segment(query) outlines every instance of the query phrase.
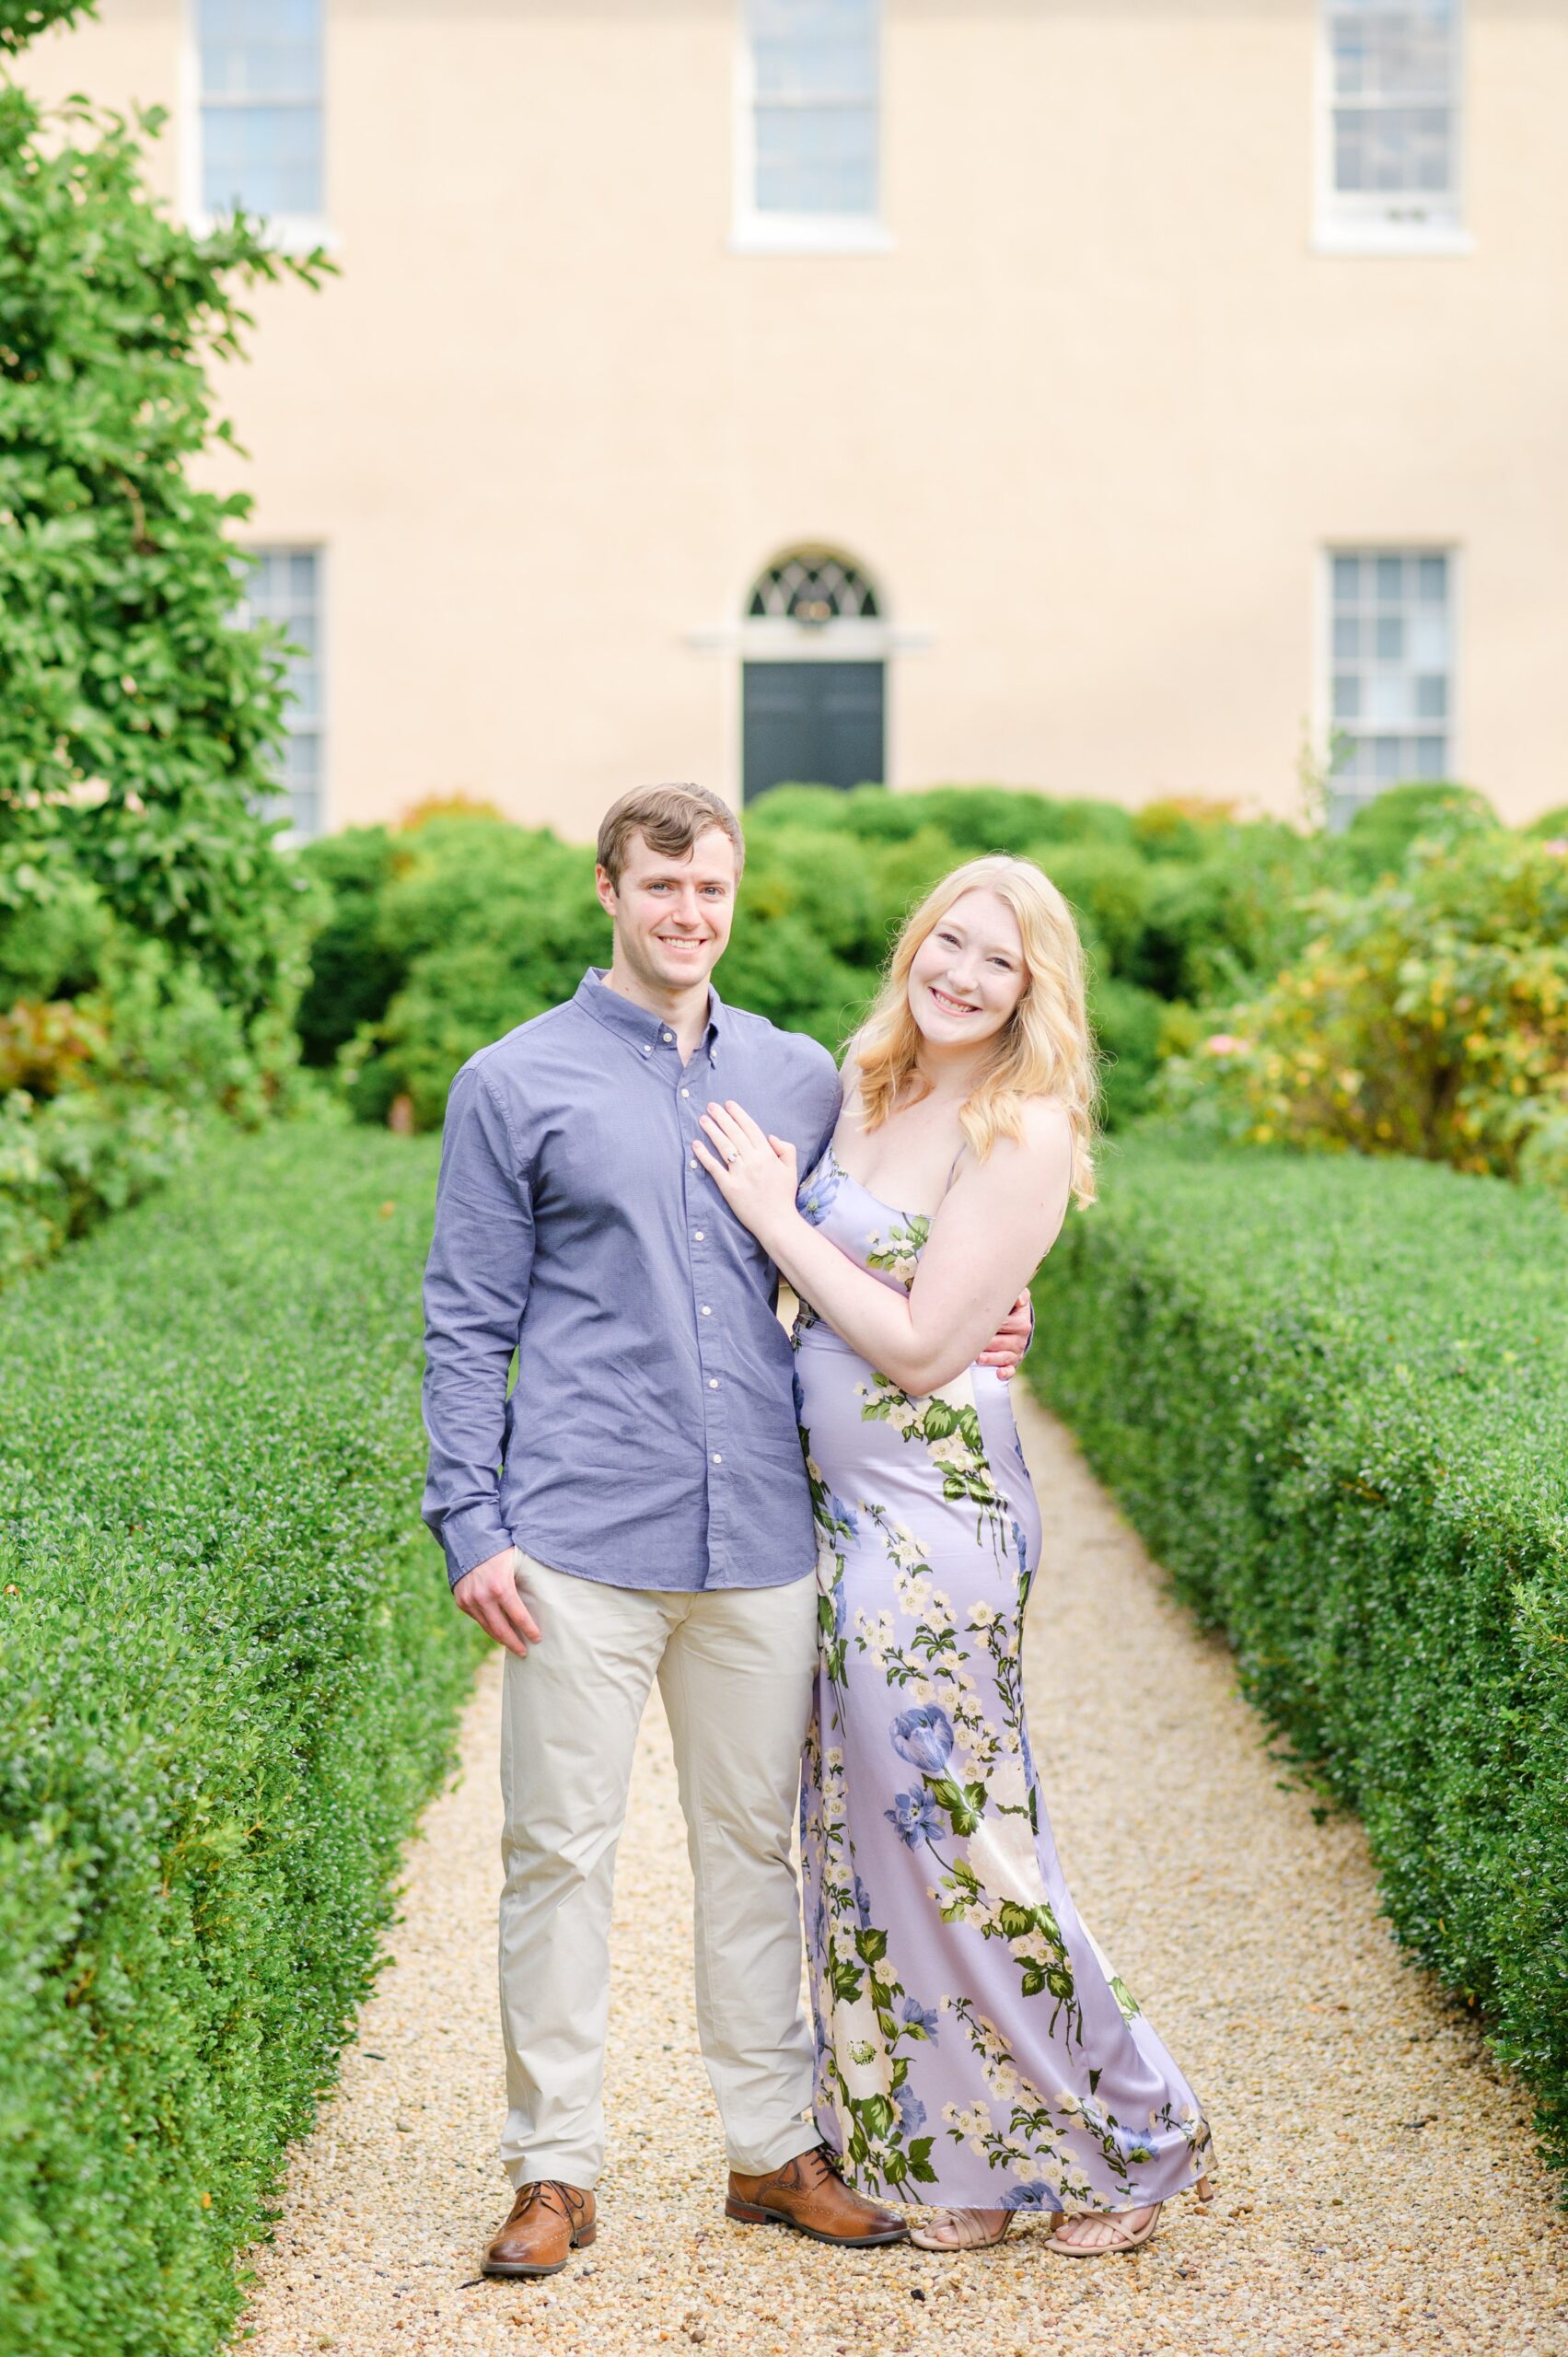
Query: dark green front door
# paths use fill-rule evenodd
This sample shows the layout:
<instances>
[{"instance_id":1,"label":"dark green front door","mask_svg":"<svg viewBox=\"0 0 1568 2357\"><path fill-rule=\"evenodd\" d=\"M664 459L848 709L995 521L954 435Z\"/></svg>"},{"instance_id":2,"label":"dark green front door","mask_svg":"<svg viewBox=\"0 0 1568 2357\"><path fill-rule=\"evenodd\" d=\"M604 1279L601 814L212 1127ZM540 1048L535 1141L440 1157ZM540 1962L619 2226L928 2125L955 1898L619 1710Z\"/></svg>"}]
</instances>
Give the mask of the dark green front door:
<instances>
[{"instance_id":1,"label":"dark green front door","mask_svg":"<svg viewBox=\"0 0 1568 2357\"><path fill-rule=\"evenodd\" d=\"M884 781L884 665L880 662L809 660L795 662L748 661L743 664L743 797L749 802L780 783L820 784L842 788Z\"/></svg>"}]
</instances>

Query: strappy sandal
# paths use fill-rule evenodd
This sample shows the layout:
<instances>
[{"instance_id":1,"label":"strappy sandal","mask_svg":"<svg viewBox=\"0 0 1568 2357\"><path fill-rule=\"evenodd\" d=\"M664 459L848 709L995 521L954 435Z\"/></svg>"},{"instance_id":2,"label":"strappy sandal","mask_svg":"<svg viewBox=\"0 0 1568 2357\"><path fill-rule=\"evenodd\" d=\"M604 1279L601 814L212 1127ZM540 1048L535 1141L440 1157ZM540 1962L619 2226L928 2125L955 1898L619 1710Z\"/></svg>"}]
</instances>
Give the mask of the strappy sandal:
<instances>
[{"instance_id":1,"label":"strappy sandal","mask_svg":"<svg viewBox=\"0 0 1568 2357\"><path fill-rule=\"evenodd\" d=\"M1046 2237L1052 2247L1068 2256L1078 2258L1107 2256L1133 2249L1153 2237L1159 2224L1165 2203L1157 2202L1152 2205L1133 2205L1150 2208L1150 2214L1139 2228L1122 2231L1112 2240L1098 2243L1081 2243L1063 2239L1058 2227ZM1214 2200L1214 2188L1206 2175L1196 2181L1195 2189L1201 2205L1206 2205ZM1098 2212L1100 2217L1114 2218L1121 2212ZM1064 2220L1064 2213L1057 2213L1058 2220Z\"/></svg>"},{"instance_id":2,"label":"strappy sandal","mask_svg":"<svg viewBox=\"0 0 1568 2357\"><path fill-rule=\"evenodd\" d=\"M938 2239L916 2226L909 2229L909 2241L918 2248L941 2253L993 2247L1006 2238L1016 2212L1006 2212L1000 2231L991 2232L980 2225L978 2212L973 2209L956 2208L932 2212L932 2224L939 2223L957 2230L951 2238Z\"/></svg>"},{"instance_id":3,"label":"strappy sandal","mask_svg":"<svg viewBox=\"0 0 1568 2357\"><path fill-rule=\"evenodd\" d=\"M1139 2228L1121 2230L1114 2239L1097 2243L1086 2243L1065 2240L1058 2229L1046 2237L1051 2247L1071 2257L1083 2258L1107 2256L1134 2248L1152 2237L1158 2226L1163 2203L1150 2204L1150 2214ZM1098 2218L1108 2221L1120 2213L1100 2212Z\"/></svg>"}]
</instances>

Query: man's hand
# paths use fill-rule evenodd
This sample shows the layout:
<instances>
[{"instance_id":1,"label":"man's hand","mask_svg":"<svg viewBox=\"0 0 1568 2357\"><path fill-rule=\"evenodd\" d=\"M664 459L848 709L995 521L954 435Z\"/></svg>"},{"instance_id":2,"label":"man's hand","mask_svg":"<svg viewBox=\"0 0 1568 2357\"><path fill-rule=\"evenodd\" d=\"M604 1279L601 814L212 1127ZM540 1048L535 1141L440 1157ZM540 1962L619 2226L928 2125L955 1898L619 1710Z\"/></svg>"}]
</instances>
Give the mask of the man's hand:
<instances>
[{"instance_id":1,"label":"man's hand","mask_svg":"<svg viewBox=\"0 0 1568 2357\"><path fill-rule=\"evenodd\" d=\"M989 1345L980 1355L977 1364L993 1368L1004 1383L1011 1379L1027 1347L1032 1329L1032 1320L1029 1293L1022 1292Z\"/></svg>"},{"instance_id":2,"label":"man's hand","mask_svg":"<svg viewBox=\"0 0 1568 2357\"><path fill-rule=\"evenodd\" d=\"M541 1631L520 1595L516 1577L517 1550L509 1548L466 1572L453 1585L451 1593L459 1608L477 1621L494 1639L520 1659L526 1658L529 1645L541 1643Z\"/></svg>"}]
</instances>

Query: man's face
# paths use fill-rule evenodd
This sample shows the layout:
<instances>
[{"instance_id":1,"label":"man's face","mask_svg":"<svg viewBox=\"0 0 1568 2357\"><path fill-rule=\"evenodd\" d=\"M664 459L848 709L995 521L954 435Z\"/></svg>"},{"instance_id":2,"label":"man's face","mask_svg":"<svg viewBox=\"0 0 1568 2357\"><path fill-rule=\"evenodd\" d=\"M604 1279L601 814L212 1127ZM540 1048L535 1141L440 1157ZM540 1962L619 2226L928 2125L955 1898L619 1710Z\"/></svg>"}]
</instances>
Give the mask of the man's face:
<instances>
[{"instance_id":1,"label":"man's face","mask_svg":"<svg viewBox=\"0 0 1568 2357\"><path fill-rule=\"evenodd\" d=\"M596 870L598 898L614 921L617 958L648 988L671 992L705 982L727 943L733 918L737 886L735 848L721 827L705 830L685 855L674 857L653 851L640 831L631 835L618 886L612 884L602 865Z\"/></svg>"}]
</instances>

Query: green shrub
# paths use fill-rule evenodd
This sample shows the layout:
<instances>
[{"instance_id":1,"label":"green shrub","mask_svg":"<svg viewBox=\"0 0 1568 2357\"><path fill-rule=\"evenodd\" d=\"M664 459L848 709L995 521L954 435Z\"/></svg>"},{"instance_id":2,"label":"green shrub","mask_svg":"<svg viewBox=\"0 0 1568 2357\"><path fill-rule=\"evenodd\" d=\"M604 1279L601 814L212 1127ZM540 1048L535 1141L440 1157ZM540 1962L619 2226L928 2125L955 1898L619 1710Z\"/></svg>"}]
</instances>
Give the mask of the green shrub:
<instances>
[{"instance_id":1,"label":"green shrub","mask_svg":"<svg viewBox=\"0 0 1568 2357\"><path fill-rule=\"evenodd\" d=\"M729 943L715 978L724 998L788 1028L807 1031L833 1051L841 1046L873 987L885 940L879 868L889 857L896 861L908 846L894 845L868 858L865 846L847 835L800 824L761 830L749 841L746 869Z\"/></svg>"},{"instance_id":2,"label":"green shrub","mask_svg":"<svg viewBox=\"0 0 1568 2357\"><path fill-rule=\"evenodd\" d=\"M748 862L733 936L716 980L726 999L839 1048L867 1004L890 942L912 905L959 862L998 848L1035 857L1074 903L1096 970L1095 1017L1109 1062L1106 1102L1112 1122L1126 1121L1148 1103L1164 1042L1180 1031L1159 1004L1256 984L1300 938L1300 892L1321 871L1317 848L1272 820L1237 824L1216 806L1172 802L1133 815L1117 806L977 785L911 793L781 785L746 814ZM438 1124L452 1074L472 1051L572 993L587 965L609 957L609 928L594 895L589 852L476 808L437 807L400 830L360 830L309 848L301 866L332 896L333 915L318 937L299 1026L308 1060L342 1064L359 1117L382 1121L395 1107L421 1128Z\"/></svg>"},{"instance_id":3,"label":"green shrub","mask_svg":"<svg viewBox=\"0 0 1568 2357\"><path fill-rule=\"evenodd\" d=\"M1144 1113L1153 1102L1167 1012L1163 1003L1140 986L1107 974L1092 973L1088 996L1091 1025L1101 1054L1102 1118L1107 1128L1118 1130Z\"/></svg>"},{"instance_id":4,"label":"green shrub","mask_svg":"<svg viewBox=\"0 0 1568 2357\"><path fill-rule=\"evenodd\" d=\"M1364 1817L1398 1935L1458 1994L1484 2010L1498 2053L1535 2088L1544 2150L1568 2167L1568 1980L1562 1945L1568 1884L1568 1219L1544 1198L1422 1165L1252 1154L1184 1155L1144 1138L1109 1152L1102 1202L1069 1225L1037 1283L1041 1341L1028 1364L1041 1395L1063 1414L1188 1601L1230 1637L1249 1692L1326 1787Z\"/></svg>"},{"instance_id":5,"label":"green shrub","mask_svg":"<svg viewBox=\"0 0 1568 2357\"><path fill-rule=\"evenodd\" d=\"M938 786L900 797L920 812L920 824L938 828L952 844L958 860L994 852L1019 852L1027 842L1120 842L1131 840L1131 817L1117 805L1067 801L1028 791L983 785Z\"/></svg>"},{"instance_id":6,"label":"green shrub","mask_svg":"<svg viewBox=\"0 0 1568 2357\"><path fill-rule=\"evenodd\" d=\"M1568 803L1550 809L1527 825L1522 830L1528 839L1568 841Z\"/></svg>"},{"instance_id":7,"label":"green shrub","mask_svg":"<svg viewBox=\"0 0 1568 2357\"><path fill-rule=\"evenodd\" d=\"M1417 842L1401 874L1357 892L1322 895L1309 910L1313 935L1303 954L1253 1003L1232 1012L1214 1051L1171 1069L1167 1088L1174 1102L1206 1094L1233 1110L1237 1132L1257 1140L1413 1155L1511 1177L1530 1133L1568 1107L1568 856L1492 826Z\"/></svg>"},{"instance_id":8,"label":"green shrub","mask_svg":"<svg viewBox=\"0 0 1568 2357\"><path fill-rule=\"evenodd\" d=\"M1213 1004L1267 981L1300 948L1307 932L1306 898L1322 878L1325 852L1321 839L1303 837L1279 822L1266 819L1205 831L1191 859L1165 858L1152 867L1144 926L1127 964L1128 974L1164 999Z\"/></svg>"},{"instance_id":9,"label":"green shrub","mask_svg":"<svg viewBox=\"0 0 1568 2357\"><path fill-rule=\"evenodd\" d=\"M310 1066L328 1067L363 1025L379 1020L406 973L405 960L380 938L381 899L397 873L400 840L386 827L347 829L308 843L297 854L302 870L324 889L327 916L312 938L307 980L296 1018L304 1062Z\"/></svg>"},{"instance_id":10,"label":"green shrub","mask_svg":"<svg viewBox=\"0 0 1568 2357\"><path fill-rule=\"evenodd\" d=\"M1219 841L1234 831L1237 826L1234 805L1192 795L1158 798L1139 807L1132 815L1132 837L1142 853L1154 859L1189 859L1203 856Z\"/></svg>"},{"instance_id":11,"label":"green shrub","mask_svg":"<svg viewBox=\"0 0 1568 2357\"><path fill-rule=\"evenodd\" d=\"M1022 851L1048 874L1075 912L1086 948L1107 972L1125 977L1135 970L1145 928L1156 873L1148 863L1127 846L1109 842L1057 843L1029 842Z\"/></svg>"},{"instance_id":12,"label":"green shrub","mask_svg":"<svg viewBox=\"0 0 1568 2357\"><path fill-rule=\"evenodd\" d=\"M404 977L378 1021L363 1025L348 1056L355 1113L369 1121L382 1120L395 1097L410 1098L416 1127L439 1126L451 1076L471 1052L573 993L588 963L608 960L610 928L595 895L592 854L585 848L566 845L547 830L528 830L482 811L443 810L395 836L390 877L379 894L373 942Z\"/></svg>"},{"instance_id":13,"label":"green shrub","mask_svg":"<svg viewBox=\"0 0 1568 2357\"><path fill-rule=\"evenodd\" d=\"M1449 842L1466 835L1496 830L1500 823L1486 798L1470 787L1449 783L1411 782L1388 788L1356 809L1337 842L1337 867L1346 881L1360 887L1400 873L1413 844L1423 838Z\"/></svg>"},{"instance_id":14,"label":"green shrub","mask_svg":"<svg viewBox=\"0 0 1568 2357\"><path fill-rule=\"evenodd\" d=\"M1568 1109L1549 1117L1532 1131L1520 1152L1517 1175L1522 1184L1539 1187L1557 1197L1568 1209Z\"/></svg>"},{"instance_id":15,"label":"green shrub","mask_svg":"<svg viewBox=\"0 0 1568 2357\"><path fill-rule=\"evenodd\" d=\"M100 897L84 878L66 874L52 897L0 912L0 1011L21 1000L53 1002L70 999L90 989L97 979L113 931L112 920Z\"/></svg>"},{"instance_id":16,"label":"green shrub","mask_svg":"<svg viewBox=\"0 0 1568 2357\"><path fill-rule=\"evenodd\" d=\"M857 966L876 963L886 946L877 872L888 857L898 858L906 846L897 845L871 852L844 832L803 820L787 826L772 826L750 834L732 944L738 947L740 929L749 924L765 924L785 915L801 917L833 957Z\"/></svg>"},{"instance_id":17,"label":"green shrub","mask_svg":"<svg viewBox=\"0 0 1568 2357\"><path fill-rule=\"evenodd\" d=\"M442 1771L477 1648L414 1513L424 1454L418 1411L418 1276L429 1223L433 1150L342 1126L273 1131L205 1154L198 1168L0 1305L0 2335L8 2357L204 2357L224 2340L239 2299L231 2256L262 2233L287 2141L305 2131L375 1968L402 1839Z\"/></svg>"},{"instance_id":18,"label":"green shrub","mask_svg":"<svg viewBox=\"0 0 1568 2357\"><path fill-rule=\"evenodd\" d=\"M177 961L156 942L134 943L117 928L99 955L97 985L72 1001L18 1001L0 1016L0 1283L40 1265L65 1244L161 1184L189 1159L203 1117L221 1115L254 1128L278 1102L290 1099L298 1044L282 1014L246 1015L222 998L190 961Z\"/></svg>"}]
</instances>

